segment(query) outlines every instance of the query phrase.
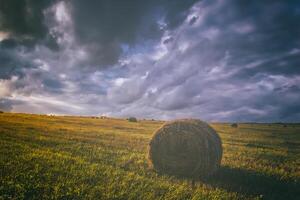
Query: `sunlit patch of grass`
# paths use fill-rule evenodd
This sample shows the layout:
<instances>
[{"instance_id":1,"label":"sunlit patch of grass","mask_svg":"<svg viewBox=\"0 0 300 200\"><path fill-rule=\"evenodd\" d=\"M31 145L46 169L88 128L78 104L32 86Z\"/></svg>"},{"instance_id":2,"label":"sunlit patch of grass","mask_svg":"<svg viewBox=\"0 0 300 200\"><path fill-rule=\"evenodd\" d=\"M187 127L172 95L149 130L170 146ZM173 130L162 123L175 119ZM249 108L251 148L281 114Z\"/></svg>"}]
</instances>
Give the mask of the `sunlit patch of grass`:
<instances>
[{"instance_id":1,"label":"sunlit patch of grass","mask_svg":"<svg viewBox=\"0 0 300 200\"><path fill-rule=\"evenodd\" d=\"M146 156L147 147L153 132L164 122L139 120L135 124L123 119L105 119L82 117L59 117L39 115L1 113L0 118L0 199L142 199L300 199L299 189L300 185L300 125L289 125L285 128L280 124L239 124L237 128L233 128L228 124L212 124L222 138L224 151L221 169L216 175L206 180L197 181L193 187L188 179L181 179L165 175L159 175L149 169Z\"/></svg>"}]
</instances>

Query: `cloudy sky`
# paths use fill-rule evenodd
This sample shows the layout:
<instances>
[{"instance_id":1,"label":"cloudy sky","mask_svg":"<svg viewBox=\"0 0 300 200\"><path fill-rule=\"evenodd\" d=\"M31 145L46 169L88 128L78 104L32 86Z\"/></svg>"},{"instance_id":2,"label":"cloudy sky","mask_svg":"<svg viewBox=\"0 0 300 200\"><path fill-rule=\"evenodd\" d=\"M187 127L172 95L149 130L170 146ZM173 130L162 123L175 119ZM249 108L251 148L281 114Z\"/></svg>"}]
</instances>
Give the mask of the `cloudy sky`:
<instances>
[{"instance_id":1,"label":"cloudy sky","mask_svg":"<svg viewBox=\"0 0 300 200\"><path fill-rule=\"evenodd\" d=\"M119 1L115 0L0 0L0 110L16 112L81 115L105 115L119 117L135 116L141 118L169 119L194 117L210 121L255 121L259 122L300 121L300 2L296 0L257 0L251 1L229 0L204 0L200 1L190 0L154 0L150 1L138 0Z\"/></svg>"}]
</instances>

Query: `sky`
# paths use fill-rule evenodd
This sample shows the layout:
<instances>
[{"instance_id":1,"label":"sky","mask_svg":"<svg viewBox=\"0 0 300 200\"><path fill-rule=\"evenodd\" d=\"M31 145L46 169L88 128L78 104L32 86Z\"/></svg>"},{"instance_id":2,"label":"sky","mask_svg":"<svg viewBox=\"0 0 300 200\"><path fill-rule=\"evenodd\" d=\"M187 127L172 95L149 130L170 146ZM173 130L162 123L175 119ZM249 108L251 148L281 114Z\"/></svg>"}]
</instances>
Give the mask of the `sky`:
<instances>
[{"instance_id":1,"label":"sky","mask_svg":"<svg viewBox=\"0 0 300 200\"><path fill-rule=\"evenodd\" d=\"M0 0L0 111L66 115L102 115L116 117L127 117L132 116L140 118L155 119L197 118L208 121L267 122L300 122L300 1L286 0L257 0L251 1L229 0L171 0L154 0L150 1L138 0L119 1L112 0Z\"/></svg>"}]
</instances>

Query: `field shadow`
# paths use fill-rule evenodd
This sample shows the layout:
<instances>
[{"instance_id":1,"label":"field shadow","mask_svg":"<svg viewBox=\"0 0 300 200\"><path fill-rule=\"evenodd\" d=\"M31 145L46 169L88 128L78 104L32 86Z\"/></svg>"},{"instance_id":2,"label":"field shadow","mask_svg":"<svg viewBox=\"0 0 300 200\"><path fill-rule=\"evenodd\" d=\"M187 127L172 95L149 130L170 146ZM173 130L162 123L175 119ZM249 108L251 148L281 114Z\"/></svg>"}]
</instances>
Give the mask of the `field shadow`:
<instances>
[{"instance_id":1,"label":"field shadow","mask_svg":"<svg viewBox=\"0 0 300 200\"><path fill-rule=\"evenodd\" d=\"M300 179L288 180L282 180L276 176L269 176L253 171L244 169L232 168L225 166L223 166L214 176L205 180L201 180L201 182L209 185L214 188L220 188L224 189L228 191L235 192L248 196L259 196L263 199L300 199Z\"/></svg>"}]
</instances>

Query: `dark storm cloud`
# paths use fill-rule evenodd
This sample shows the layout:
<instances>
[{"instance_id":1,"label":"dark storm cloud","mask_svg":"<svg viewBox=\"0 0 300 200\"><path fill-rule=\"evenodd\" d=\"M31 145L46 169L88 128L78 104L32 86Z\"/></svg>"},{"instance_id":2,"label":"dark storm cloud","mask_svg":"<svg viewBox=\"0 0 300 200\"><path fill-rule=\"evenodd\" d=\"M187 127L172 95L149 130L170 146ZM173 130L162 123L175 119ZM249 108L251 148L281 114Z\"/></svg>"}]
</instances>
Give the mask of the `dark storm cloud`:
<instances>
[{"instance_id":1,"label":"dark storm cloud","mask_svg":"<svg viewBox=\"0 0 300 200\"><path fill-rule=\"evenodd\" d=\"M171 1L160 0L148 2L137 0L126 1L92 0L88 1L80 0L67 1L49 0L33 1L35 0L2 0L0 7L0 30L9 34L9 38L1 41L1 63L2 72L1 76L8 76L8 73L17 71L16 66L23 68L17 55L13 55L12 50L9 53L7 49L12 49L22 46L27 48L26 51L32 50L36 44L40 45L44 45L54 51L58 51L65 47L58 43L58 39L62 33L54 33L50 31L49 24L50 20L45 17L53 17L54 13L45 16L45 11L58 2L65 2L69 8L72 21L75 40L77 44L76 48L84 48L88 57L82 62L77 64L85 68L91 67L102 68L117 63L123 51L121 47L123 44L134 45L138 40L157 39L162 33L162 25L156 22L161 18L165 19L166 26L174 28L184 20L188 8L194 4L195 0L181 1ZM60 30L63 32L67 30Z\"/></svg>"},{"instance_id":2,"label":"dark storm cloud","mask_svg":"<svg viewBox=\"0 0 300 200\"><path fill-rule=\"evenodd\" d=\"M152 1L131 0L127 1L91 0L88 2L80 0L74 0L72 3L72 12L74 21L76 38L82 45L87 45L90 53L91 65L111 65L116 63L122 51L121 45L124 44L133 45L139 40L156 39L163 34L162 25L156 22L161 18L165 18L166 27L174 28L184 20L188 8L195 2L194 0L180 1L179 0L173 1L160 0Z\"/></svg>"},{"instance_id":3,"label":"dark storm cloud","mask_svg":"<svg viewBox=\"0 0 300 200\"><path fill-rule=\"evenodd\" d=\"M5 9L1 8L2 16L7 22L1 24L0 37L0 96L7 98L2 105L17 111L23 111L66 114L104 114L116 116L132 116L163 119L193 117L217 121L299 121L300 77L300 5L299 1L252 1L242 2L237 0L193 1L169 1L165 0L149 1L121 1L73 0L71 1L42 1L35 6L32 1L11 1ZM17 6L15 10L21 13L24 19L18 21L16 14L7 12L11 6ZM18 6L26 4L29 10L35 10L33 14ZM42 15L40 18L32 21L28 19ZM9 102L19 100L18 105ZM11 33L3 36L2 31ZM24 24L17 28L17 23Z\"/></svg>"},{"instance_id":4,"label":"dark storm cloud","mask_svg":"<svg viewBox=\"0 0 300 200\"><path fill-rule=\"evenodd\" d=\"M165 112L167 116L172 115L202 117L209 120L264 121L299 120L298 108L300 96L295 85L299 84L300 46L300 28L299 2L293 1L288 3L283 1L260 1L241 3L237 1L203 1L193 7L185 23L176 29L168 32L162 40L162 48L168 49L162 51L163 56L155 62L154 66L145 60L143 70L139 71L141 77L148 70L148 76L143 80L136 78L127 81L119 88L113 89L111 94L121 103L123 98L127 103L137 104L143 102ZM142 93L134 93L126 92L133 88L134 91L138 91L133 83L143 85ZM281 94L274 93L274 88L281 88ZM296 116L295 120L290 116ZM295 112L290 111L294 108Z\"/></svg>"},{"instance_id":5,"label":"dark storm cloud","mask_svg":"<svg viewBox=\"0 0 300 200\"><path fill-rule=\"evenodd\" d=\"M216 27L222 31L224 42L216 41L219 49L228 50L235 56L230 62L230 66L240 66L241 70L241 74L237 74L237 77L243 77L244 74L254 75L258 72L266 72L282 74L283 73L291 74L295 72L299 73L299 52L289 55L288 53L293 50L300 47L300 16L299 9L300 5L299 1L249 1L245 2L235 1L227 1L224 5L217 8L209 15L205 17L203 26L207 28L212 27ZM262 61L250 69L246 69L246 65L255 62ZM286 67L280 65L288 65Z\"/></svg>"},{"instance_id":6,"label":"dark storm cloud","mask_svg":"<svg viewBox=\"0 0 300 200\"><path fill-rule=\"evenodd\" d=\"M8 79L12 76L15 75L19 76L23 76L24 72L25 69L30 68L34 68L35 66L31 61L27 59L22 57L21 55L16 52L14 48L7 48L7 45L15 45L13 44L4 43L7 41L3 41L1 42L0 43L0 79Z\"/></svg>"},{"instance_id":7,"label":"dark storm cloud","mask_svg":"<svg viewBox=\"0 0 300 200\"><path fill-rule=\"evenodd\" d=\"M37 66L28 55L32 54L33 51L36 44L42 44L54 50L56 45L54 39L49 35L49 31L44 21L44 10L53 4L56 0L43 0L39 1L29 0L2 0L0 6L0 33L6 33L8 38L0 38L0 79L8 79L12 76L24 77L27 69L36 68Z\"/></svg>"},{"instance_id":8,"label":"dark storm cloud","mask_svg":"<svg viewBox=\"0 0 300 200\"><path fill-rule=\"evenodd\" d=\"M164 17L166 21L166 25L170 28L174 28L184 20L186 16L188 8L196 2L195 0L179 1L177 0L173 1L161 0L149 1L133 0L127 1L91 0L88 2L80 0L74 0L72 3L73 13L76 31L81 40L88 41L110 42L115 41L127 43L133 43L140 34L145 35L148 37L156 37L161 34L156 20L160 17ZM147 22L147 24L143 24L143 22ZM140 31L145 31L141 33Z\"/></svg>"},{"instance_id":9,"label":"dark storm cloud","mask_svg":"<svg viewBox=\"0 0 300 200\"><path fill-rule=\"evenodd\" d=\"M44 38L48 34L48 30L44 23L44 16L43 12L45 8L49 7L56 0L41 0L37 1L33 0L2 0L0 7L0 30L3 31L8 32L15 38L19 40L24 40L35 41Z\"/></svg>"},{"instance_id":10,"label":"dark storm cloud","mask_svg":"<svg viewBox=\"0 0 300 200\"><path fill-rule=\"evenodd\" d=\"M23 102L16 100L12 100L5 98L0 98L0 110L2 111L4 111L8 112L12 110L14 104L15 105L20 104Z\"/></svg>"},{"instance_id":11,"label":"dark storm cloud","mask_svg":"<svg viewBox=\"0 0 300 200\"><path fill-rule=\"evenodd\" d=\"M49 79L44 79L43 82L43 86L47 87L46 88L46 90L48 90L50 92L62 92L63 87L64 89L64 84L58 80L57 79L47 78Z\"/></svg>"}]
</instances>

